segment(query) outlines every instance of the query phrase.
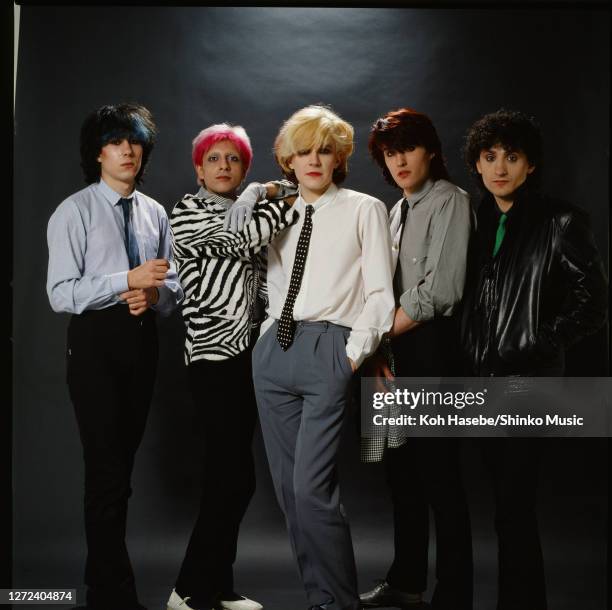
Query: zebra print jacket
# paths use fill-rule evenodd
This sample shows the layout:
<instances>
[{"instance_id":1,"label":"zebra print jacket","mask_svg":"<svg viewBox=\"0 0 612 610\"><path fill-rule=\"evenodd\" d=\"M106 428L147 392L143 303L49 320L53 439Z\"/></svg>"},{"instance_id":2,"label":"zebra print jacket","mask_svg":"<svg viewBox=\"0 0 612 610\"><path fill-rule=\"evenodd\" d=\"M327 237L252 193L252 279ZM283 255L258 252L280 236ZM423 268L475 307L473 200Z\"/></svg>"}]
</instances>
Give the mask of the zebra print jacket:
<instances>
[{"instance_id":1,"label":"zebra print jacket","mask_svg":"<svg viewBox=\"0 0 612 610\"><path fill-rule=\"evenodd\" d=\"M202 189L195 195L186 194L175 206L169 218L173 237L173 251L179 278L185 296L181 305L183 318L186 326L185 364L200 360L225 360L237 355L249 346L255 303L262 286L259 276L265 263L262 250L279 232L297 221L298 213L282 200L262 201L254 208L251 222L240 233L234 234L223 229L224 215L233 201Z\"/></svg>"}]
</instances>

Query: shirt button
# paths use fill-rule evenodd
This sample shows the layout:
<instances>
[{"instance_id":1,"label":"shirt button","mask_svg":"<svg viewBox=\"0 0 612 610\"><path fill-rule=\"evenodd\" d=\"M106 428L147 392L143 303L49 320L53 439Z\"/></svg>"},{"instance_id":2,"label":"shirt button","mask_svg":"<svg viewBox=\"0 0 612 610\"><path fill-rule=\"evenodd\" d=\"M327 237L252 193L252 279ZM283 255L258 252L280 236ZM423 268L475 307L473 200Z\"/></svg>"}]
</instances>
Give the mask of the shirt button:
<instances>
[{"instance_id":1,"label":"shirt button","mask_svg":"<svg viewBox=\"0 0 612 610\"><path fill-rule=\"evenodd\" d=\"M412 260L413 263L416 263L417 262L417 258L415 257L413 257Z\"/></svg>"}]
</instances>

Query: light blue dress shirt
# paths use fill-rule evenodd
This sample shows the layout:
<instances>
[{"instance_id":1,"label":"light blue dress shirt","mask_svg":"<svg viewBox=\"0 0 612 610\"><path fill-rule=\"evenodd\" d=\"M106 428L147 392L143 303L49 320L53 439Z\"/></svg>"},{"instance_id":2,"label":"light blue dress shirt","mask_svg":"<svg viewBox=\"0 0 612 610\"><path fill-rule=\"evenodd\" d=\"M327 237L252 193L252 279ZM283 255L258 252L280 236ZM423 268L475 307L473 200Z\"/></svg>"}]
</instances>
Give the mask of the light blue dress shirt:
<instances>
[{"instance_id":1,"label":"light blue dress shirt","mask_svg":"<svg viewBox=\"0 0 612 610\"><path fill-rule=\"evenodd\" d=\"M80 314L86 310L104 309L118 303L125 304L118 296L129 289L127 279L129 264L125 245L123 212L119 201L122 196L113 190L102 180L70 196L59 205L49 220L47 234L49 253L47 292L53 311ZM141 262L158 258L166 259L171 264L165 280L165 285L159 288L159 301L151 308L167 316L182 299L183 294L172 259L171 238L166 212L162 206L151 198L135 190L128 198L133 198L132 213L132 223L137 242Z\"/></svg>"}]
</instances>

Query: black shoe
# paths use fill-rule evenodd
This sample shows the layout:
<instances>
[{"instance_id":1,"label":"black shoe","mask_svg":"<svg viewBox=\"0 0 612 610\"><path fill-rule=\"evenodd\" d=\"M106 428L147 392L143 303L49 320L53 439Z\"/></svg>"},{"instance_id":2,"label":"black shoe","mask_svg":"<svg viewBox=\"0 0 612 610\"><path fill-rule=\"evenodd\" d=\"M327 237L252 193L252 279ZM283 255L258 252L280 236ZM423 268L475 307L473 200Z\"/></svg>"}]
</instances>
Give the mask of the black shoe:
<instances>
[{"instance_id":1,"label":"black shoe","mask_svg":"<svg viewBox=\"0 0 612 610\"><path fill-rule=\"evenodd\" d=\"M359 596L362 608L397 607L408 610L424 610L430 606L424 603L421 598L420 594L408 593L395 589L384 580L378 580L375 588Z\"/></svg>"},{"instance_id":2,"label":"black shoe","mask_svg":"<svg viewBox=\"0 0 612 610\"><path fill-rule=\"evenodd\" d=\"M327 610L328 606L328 604L332 604L335 600L332 598L320 605L316 605L309 607L309 610Z\"/></svg>"}]
</instances>

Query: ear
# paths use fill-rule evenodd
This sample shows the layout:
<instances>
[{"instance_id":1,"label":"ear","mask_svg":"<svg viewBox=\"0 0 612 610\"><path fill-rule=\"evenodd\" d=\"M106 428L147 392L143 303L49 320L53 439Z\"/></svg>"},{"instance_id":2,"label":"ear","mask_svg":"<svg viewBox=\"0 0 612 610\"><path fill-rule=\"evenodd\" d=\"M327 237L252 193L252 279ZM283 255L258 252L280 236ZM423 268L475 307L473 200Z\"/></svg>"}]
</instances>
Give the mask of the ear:
<instances>
[{"instance_id":1,"label":"ear","mask_svg":"<svg viewBox=\"0 0 612 610\"><path fill-rule=\"evenodd\" d=\"M436 155L435 152L431 152L430 154L429 152L429 158L430 162Z\"/></svg>"},{"instance_id":2,"label":"ear","mask_svg":"<svg viewBox=\"0 0 612 610\"><path fill-rule=\"evenodd\" d=\"M528 167L527 174L529 174L533 173L534 170L535 172L536 167L535 165L531 165Z\"/></svg>"},{"instance_id":3,"label":"ear","mask_svg":"<svg viewBox=\"0 0 612 610\"><path fill-rule=\"evenodd\" d=\"M480 159L476 160L476 167L477 171L481 176L482 174Z\"/></svg>"},{"instance_id":4,"label":"ear","mask_svg":"<svg viewBox=\"0 0 612 610\"><path fill-rule=\"evenodd\" d=\"M203 183L204 179L204 173L203 166L201 165L195 165L195 170L199 181Z\"/></svg>"},{"instance_id":5,"label":"ear","mask_svg":"<svg viewBox=\"0 0 612 610\"><path fill-rule=\"evenodd\" d=\"M336 156L336 160L334 165L334 169L338 168L339 166L342 162L342 160L340 156Z\"/></svg>"}]
</instances>

